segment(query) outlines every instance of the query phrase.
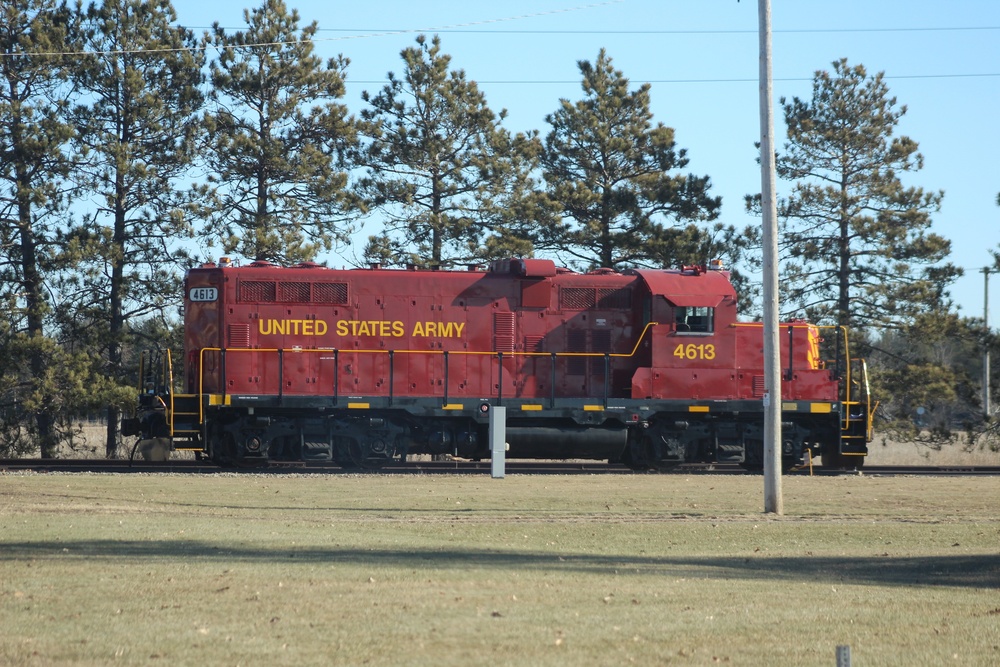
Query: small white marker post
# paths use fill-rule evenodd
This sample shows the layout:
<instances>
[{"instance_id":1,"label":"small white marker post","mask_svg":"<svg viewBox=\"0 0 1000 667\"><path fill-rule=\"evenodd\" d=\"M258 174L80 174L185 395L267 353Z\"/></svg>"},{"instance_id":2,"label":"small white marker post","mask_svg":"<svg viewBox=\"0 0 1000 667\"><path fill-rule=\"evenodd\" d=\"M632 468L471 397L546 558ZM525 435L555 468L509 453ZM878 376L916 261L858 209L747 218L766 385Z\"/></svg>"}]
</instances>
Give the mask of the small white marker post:
<instances>
[{"instance_id":1,"label":"small white marker post","mask_svg":"<svg viewBox=\"0 0 1000 667\"><path fill-rule=\"evenodd\" d=\"M506 408L501 406L494 406L490 408L488 430L491 455L491 476L495 479L505 478L506 437Z\"/></svg>"}]
</instances>

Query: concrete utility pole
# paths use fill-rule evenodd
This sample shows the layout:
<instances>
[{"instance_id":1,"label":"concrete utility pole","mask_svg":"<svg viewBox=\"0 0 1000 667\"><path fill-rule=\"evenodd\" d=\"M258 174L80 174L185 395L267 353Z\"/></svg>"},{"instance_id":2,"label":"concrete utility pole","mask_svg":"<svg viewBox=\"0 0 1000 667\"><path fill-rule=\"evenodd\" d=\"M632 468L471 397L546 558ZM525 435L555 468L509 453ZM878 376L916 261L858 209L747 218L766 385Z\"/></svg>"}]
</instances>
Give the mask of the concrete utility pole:
<instances>
[{"instance_id":1,"label":"concrete utility pole","mask_svg":"<svg viewBox=\"0 0 1000 667\"><path fill-rule=\"evenodd\" d=\"M762 194L761 199L763 228L762 232L764 253L763 276L763 312L765 393L764 398L764 448L765 512L781 515L783 511L781 460L782 456L781 409L782 403L778 322L778 272L776 191L772 80L771 23L770 0L758 0L760 56L759 60L760 112L760 147Z\"/></svg>"},{"instance_id":2,"label":"concrete utility pole","mask_svg":"<svg viewBox=\"0 0 1000 667\"><path fill-rule=\"evenodd\" d=\"M983 413L985 417L989 417L991 412L990 395L990 357L988 341L984 340L983 374L982 385ZM989 275L991 271L989 267L985 267L981 270L984 275L984 333L989 333Z\"/></svg>"}]
</instances>

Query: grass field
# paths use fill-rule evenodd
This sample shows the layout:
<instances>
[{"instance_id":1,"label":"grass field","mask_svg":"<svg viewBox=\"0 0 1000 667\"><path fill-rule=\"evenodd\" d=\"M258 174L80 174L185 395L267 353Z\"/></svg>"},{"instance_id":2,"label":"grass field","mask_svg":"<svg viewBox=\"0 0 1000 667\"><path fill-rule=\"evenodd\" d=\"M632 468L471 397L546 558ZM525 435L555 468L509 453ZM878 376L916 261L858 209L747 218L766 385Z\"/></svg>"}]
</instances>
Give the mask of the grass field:
<instances>
[{"instance_id":1,"label":"grass field","mask_svg":"<svg viewBox=\"0 0 1000 667\"><path fill-rule=\"evenodd\" d=\"M1000 485L995 478L788 477L783 481L784 517L763 514L763 478L661 475L487 476L353 476L0 474L0 665L714 665L834 665L837 645L851 645L853 665L991 665L1000 663Z\"/></svg>"}]
</instances>

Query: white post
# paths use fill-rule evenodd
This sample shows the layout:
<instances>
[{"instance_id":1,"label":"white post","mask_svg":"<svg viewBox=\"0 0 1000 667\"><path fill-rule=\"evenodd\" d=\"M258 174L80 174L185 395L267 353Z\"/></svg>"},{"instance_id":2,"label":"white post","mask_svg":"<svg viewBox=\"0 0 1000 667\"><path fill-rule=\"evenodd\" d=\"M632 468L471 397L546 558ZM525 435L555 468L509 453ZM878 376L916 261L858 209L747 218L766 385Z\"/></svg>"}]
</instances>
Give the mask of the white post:
<instances>
[{"instance_id":1,"label":"white post","mask_svg":"<svg viewBox=\"0 0 1000 667\"><path fill-rule=\"evenodd\" d=\"M764 448L765 512L783 515L783 504L781 486L781 460L782 456L781 411L782 403L778 322L778 271L775 161L771 53L771 23L770 0L758 0L760 56L759 64L760 96L760 149L762 192L761 201L763 227L762 231L764 254L763 278L764 350L765 395L764 402Z\"/></svg>"},{"instance_id":2,"label":"white post","mask_svg":"<svg viewBox=\"0 0 1000 667\"><path fill-rule=\"evenodd\" d=\"M490 408L488 429L489 435L489 443L491 454L491 476L495 479L505 478L506 438L506 408L501 406L493 406Z\"/></svg>"}]
</instances>

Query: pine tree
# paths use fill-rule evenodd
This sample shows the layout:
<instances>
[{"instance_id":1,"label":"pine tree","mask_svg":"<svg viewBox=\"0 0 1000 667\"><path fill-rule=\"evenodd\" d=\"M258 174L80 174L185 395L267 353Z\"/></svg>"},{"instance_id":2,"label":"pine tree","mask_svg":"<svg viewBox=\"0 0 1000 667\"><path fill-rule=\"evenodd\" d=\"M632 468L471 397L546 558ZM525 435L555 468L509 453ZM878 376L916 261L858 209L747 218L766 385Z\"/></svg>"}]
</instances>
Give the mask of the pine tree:
<instances>
[{"instance_id":1,"label":"pine tree","mask_svg":"<svg viewBox=\"0 0 1000 667\"><path fill-rule=\"evenodd\" d=\"M563 98L560 108L545 119L553 127L545 141L543 164L550 197L561 204L566 231L557 249L585 267L673 266L702 242L700 227L688 225L716 219L722 200L709 196L710 178L671 173L688 166L685 149L677 149L673 129L660 123L652 124L649 83L629 92L629 82L602 48L595 63L579 61L584 98L574 103ZM679 226L667 227L668 220Z\"/></svg>"},{"instance_id":2,"label":"pine tree","mask_svg":"<svg viewBox=\"0 0 1000 667\"><path fill-rule=\"evenodd\" d=\"M451 57L441 52L441 39L419 35L416 46L403 49L404 72L399 79L390 71L388 84L375 96L365 91L362 98L372 106L361 113L373 134L363 159L369 173L360 186L381 215L384 233L370 238L365 254L369 260L392 264L439 265L477 261L501 254L531 254L531 234L538 226L525 226L525 219L545 217L546 200L538 195L530 173L536 166L540 145L535 135L512 135L500 126L507 112L493 113L475 82L467 79L463 70L449 70Z\"/></svg>"},{"instance_id":3,"label":"pine tree","mask_svg":"<svg viewBox=\"0 0 1000 667\"><path fill-rule=\"evenodd\" d=\"M980 425L982 410L981 397L982 357L983 345L996 345L984 332L981 319L960 318L956 313L939 311L919 315L899 329L886 331L875 344L875 354L870 356L870 370L874 385L873 392L880 400L882 421L879 431L893 434L895 438L915 441L938 447L954 440L953 429L959 423L971 431Z\"/></svg>"},{"instance_id":4,"label":"pine tree","mask_svg":"<svg viewBox=\"0 0 1000 667\"><path fill-rule=\"evenodd\" d=\"M206 158L210 173L204 235L212 242L219 241L226 253L234 252L250 259L291 263L315 258L319 251L348 240L351 222L362 212L360 200L348 189L348 156L358 140L356 123L341 102L348 60L340 56L324 63L314 53L315 22L299 30L299 14L288 10L282 0L266 0L260 8L244 12L248 30L229 35L217 24L213 27L212 42L219 50L219 58L211 64L214 110L206 119L210 137Z\"/></svg>"},{"instance_id":5,"label":"pine tree","mask_svg":"<svg viewBox=\"0 0 1000 667\"><path fill-rule=\"evenodd\" d=\"M843 325L889 327L900 326L920 314L939 309L947 299L946 287L961 271L944 261L950 253L950 241L930 231L931 215L939 209L944 192L926 192L920 188L904 186L899 175L923 168L917 142L906 136L892 136L907 109L890 96L881 72L869 78L863 65L850 66L845 59L833 62L833 72L819 71L814 75L812 100L782 99L788 139L777 160L778 176L793 183L792 194L779 204L783 256L783 302L813 320Z\"/></svg>"},{"instance_id":6,"label":"pine tree","mask_svg":"<svg viewBox=\"0 0 1000 667\"><path fill-rule=\"evenodd\" d=\"M66 121L68 61L58 55L67 52L71 29L71 13L51 0L9 0L0 11L0 231L0 301L3 317L0 326L0 451L18 454L39 444L43 458L54 457L59 443L57 428L60 386L46 382L54 363L57 346L49 330L52 305L49 300L52 264L57 232L57 220L66 208L65 191L70 164L67 147L74 130Z\"/></svg>"},{"instance_id":7,"label":"pine tree","mask_svg":"<svg viewBox=\"0 0 1000 667\"><path fill-rule=\"evenodd\" d=\"M178 262L185 258L176 242L191 235L176 182L191 165L199 123L196 115L202 105L203 53L190 30L175 25L177 16L169 0L106 0L101 5L91 5L86 13L88 55L77 68L76 80L85 101L74 113L87 159L76 174L92 194L94 207L72 233L64 259L72 268L61 292L72 296L69 312L63 313L63 322L78 340L104 347L105 374L120 384L123 395L130 382L123 376L122 353L128 322L161 312L167 303L176 303L179 286ZM108 404L107 456L116 456L120 402Z\"/></svg>"}]
</instances>

